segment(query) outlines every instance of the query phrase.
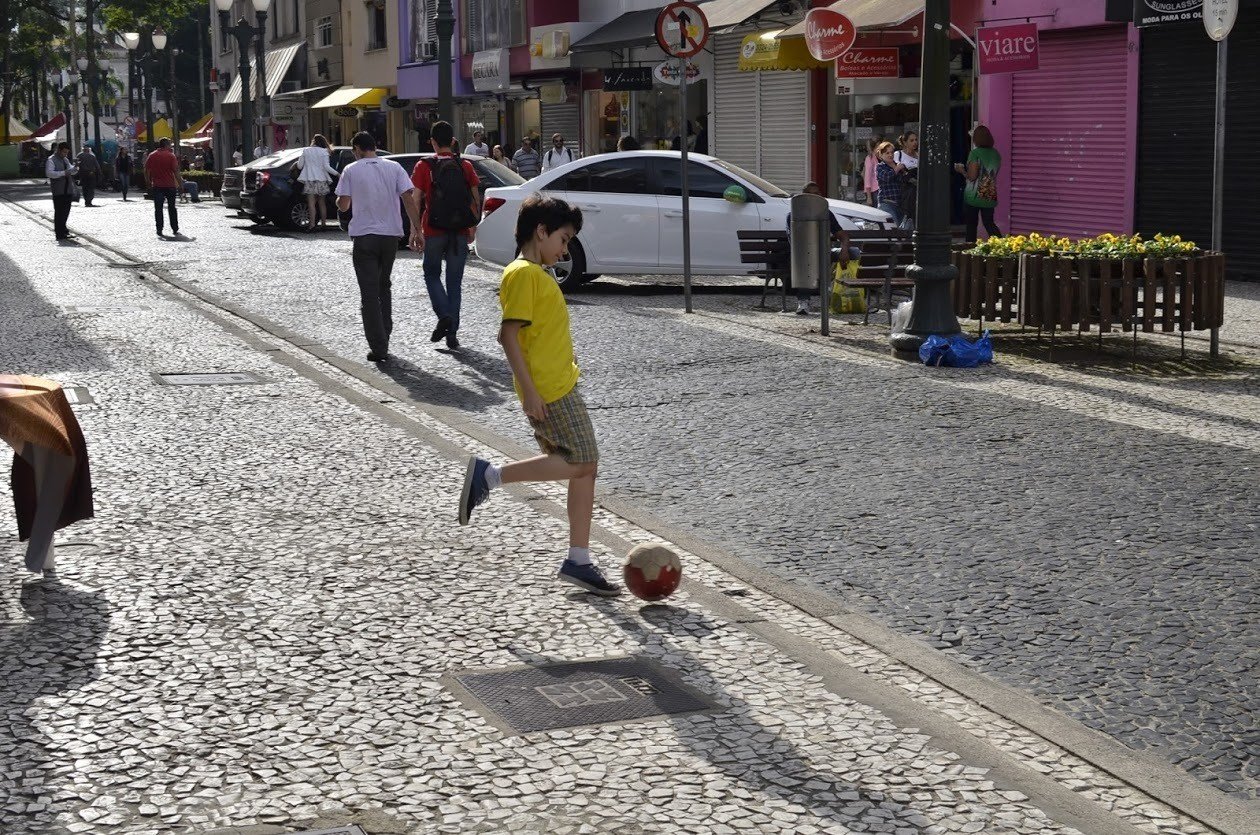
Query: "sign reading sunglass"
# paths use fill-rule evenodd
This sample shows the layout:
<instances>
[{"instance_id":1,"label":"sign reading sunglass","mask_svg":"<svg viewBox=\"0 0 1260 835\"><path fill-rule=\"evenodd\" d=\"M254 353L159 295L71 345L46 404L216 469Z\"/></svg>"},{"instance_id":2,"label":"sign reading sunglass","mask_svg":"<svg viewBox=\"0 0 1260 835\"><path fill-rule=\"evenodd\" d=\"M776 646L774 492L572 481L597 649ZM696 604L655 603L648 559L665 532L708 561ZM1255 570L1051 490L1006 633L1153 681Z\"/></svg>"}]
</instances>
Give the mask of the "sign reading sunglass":
<instances>
[{"instance_id":1,"label":"sign reading sunglass","mask_svg":"<svg viewBox=\"0 0 1260 835\"><path fill-rule=\"evenodd\" d=\"M622 67L603 69L603 89L607 92L649 90L653 88L652 67Z\"/></svg>"},{"instance_id":2,"label":"sign reading sunglass","mask_svg":"<svg viewBox=\"0 0 1260 835\"><path fill-rule=\"evenodd\" d=\"M1134 8L1133 21L1136 26L1140 27L1190 22L1202 20L1203 0L1134 0Z\"/></svg>"}]
</instances>

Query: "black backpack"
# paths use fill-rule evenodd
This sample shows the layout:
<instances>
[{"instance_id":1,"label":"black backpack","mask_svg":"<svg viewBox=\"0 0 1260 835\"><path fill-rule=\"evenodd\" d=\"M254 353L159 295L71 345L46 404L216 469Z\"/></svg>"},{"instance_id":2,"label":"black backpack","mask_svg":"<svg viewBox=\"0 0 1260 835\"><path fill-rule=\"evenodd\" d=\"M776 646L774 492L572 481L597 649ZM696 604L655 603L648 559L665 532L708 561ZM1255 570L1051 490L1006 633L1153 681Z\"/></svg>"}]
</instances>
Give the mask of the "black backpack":
<instances>
[{"instance_id":1,"label":"black backpack","mask_svg":"<svg viewBox=\"0 0 1260 835\"><path fill-rule=\"evenodd\" d=\"M433 157L426 160L430 170L432 184L428 209L428 224L434 228L449 231L461 231L477 225L478 218L472 207L472 192L466 180L461 157L457 156L443 158Z\"/></svg>"}]
</instances>

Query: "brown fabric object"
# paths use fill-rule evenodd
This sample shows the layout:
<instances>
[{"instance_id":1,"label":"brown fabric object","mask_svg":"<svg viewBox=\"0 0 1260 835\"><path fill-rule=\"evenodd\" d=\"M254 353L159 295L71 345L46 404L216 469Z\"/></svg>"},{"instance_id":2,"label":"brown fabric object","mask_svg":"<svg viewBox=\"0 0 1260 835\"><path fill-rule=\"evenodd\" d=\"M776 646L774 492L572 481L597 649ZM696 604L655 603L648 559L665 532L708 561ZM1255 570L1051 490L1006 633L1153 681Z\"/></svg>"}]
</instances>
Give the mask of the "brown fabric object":
<instances>
[{"instance_id":1,"label":"brown fabric object","mask_svg":"<svg viewBox=\"0 0 1260 835\"><path fill-rule=\"evenodd\" d=\"M60 385L54 381L23 375L0 375L0 437L15 450L11 479L20 541L30 538L36 509L36 489L34 470L19 454L26 443L49 448L64 456L73 457L75 464L56 529L61 529L79 520L94 517L94 509L88 457L84 436Z\"/></svg>"}]
</instances>

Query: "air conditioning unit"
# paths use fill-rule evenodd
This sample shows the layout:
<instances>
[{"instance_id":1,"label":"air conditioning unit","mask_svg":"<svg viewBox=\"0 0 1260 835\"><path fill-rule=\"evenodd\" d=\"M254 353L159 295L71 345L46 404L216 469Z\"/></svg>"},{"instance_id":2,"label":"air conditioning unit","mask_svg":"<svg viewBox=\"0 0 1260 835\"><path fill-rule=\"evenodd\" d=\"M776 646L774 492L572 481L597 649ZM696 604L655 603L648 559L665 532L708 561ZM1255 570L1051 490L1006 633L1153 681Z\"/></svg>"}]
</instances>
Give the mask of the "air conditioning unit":
<instances>
[{"instance_id":1,"label":"air conditioning unit","mask_svg":"<svg viewBox=\"0 0 1260 835\"><path fill-rule=\"evenodd\" d=\"M421 44L419 58L423 61L429 61L438 59L438 41L434 40L430 40Z\"/></svg>"}]
</instances>

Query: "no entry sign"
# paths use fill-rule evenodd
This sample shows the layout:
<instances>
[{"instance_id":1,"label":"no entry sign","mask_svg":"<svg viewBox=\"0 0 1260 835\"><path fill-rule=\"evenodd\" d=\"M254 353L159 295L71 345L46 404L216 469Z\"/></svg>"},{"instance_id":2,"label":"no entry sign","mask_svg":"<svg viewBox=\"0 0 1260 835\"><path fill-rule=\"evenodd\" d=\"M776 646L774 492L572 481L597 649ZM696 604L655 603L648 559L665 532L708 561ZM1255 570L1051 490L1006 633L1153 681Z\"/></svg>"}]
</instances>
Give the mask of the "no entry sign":
<instances>
[{"instance_id":1,"label":"no entry sign","mask_svg":"<svg viewBox=\"0 0 1260 835\"><path fill-rule=\"evenodd\" d=\"M665 53L675 57L686 58L691 57L702 51L709 37L709 29L706 16L696 4L689 2L674 2L662 9L657 18L655 32L658 44Z\"/></svg>"}]
</instances>

